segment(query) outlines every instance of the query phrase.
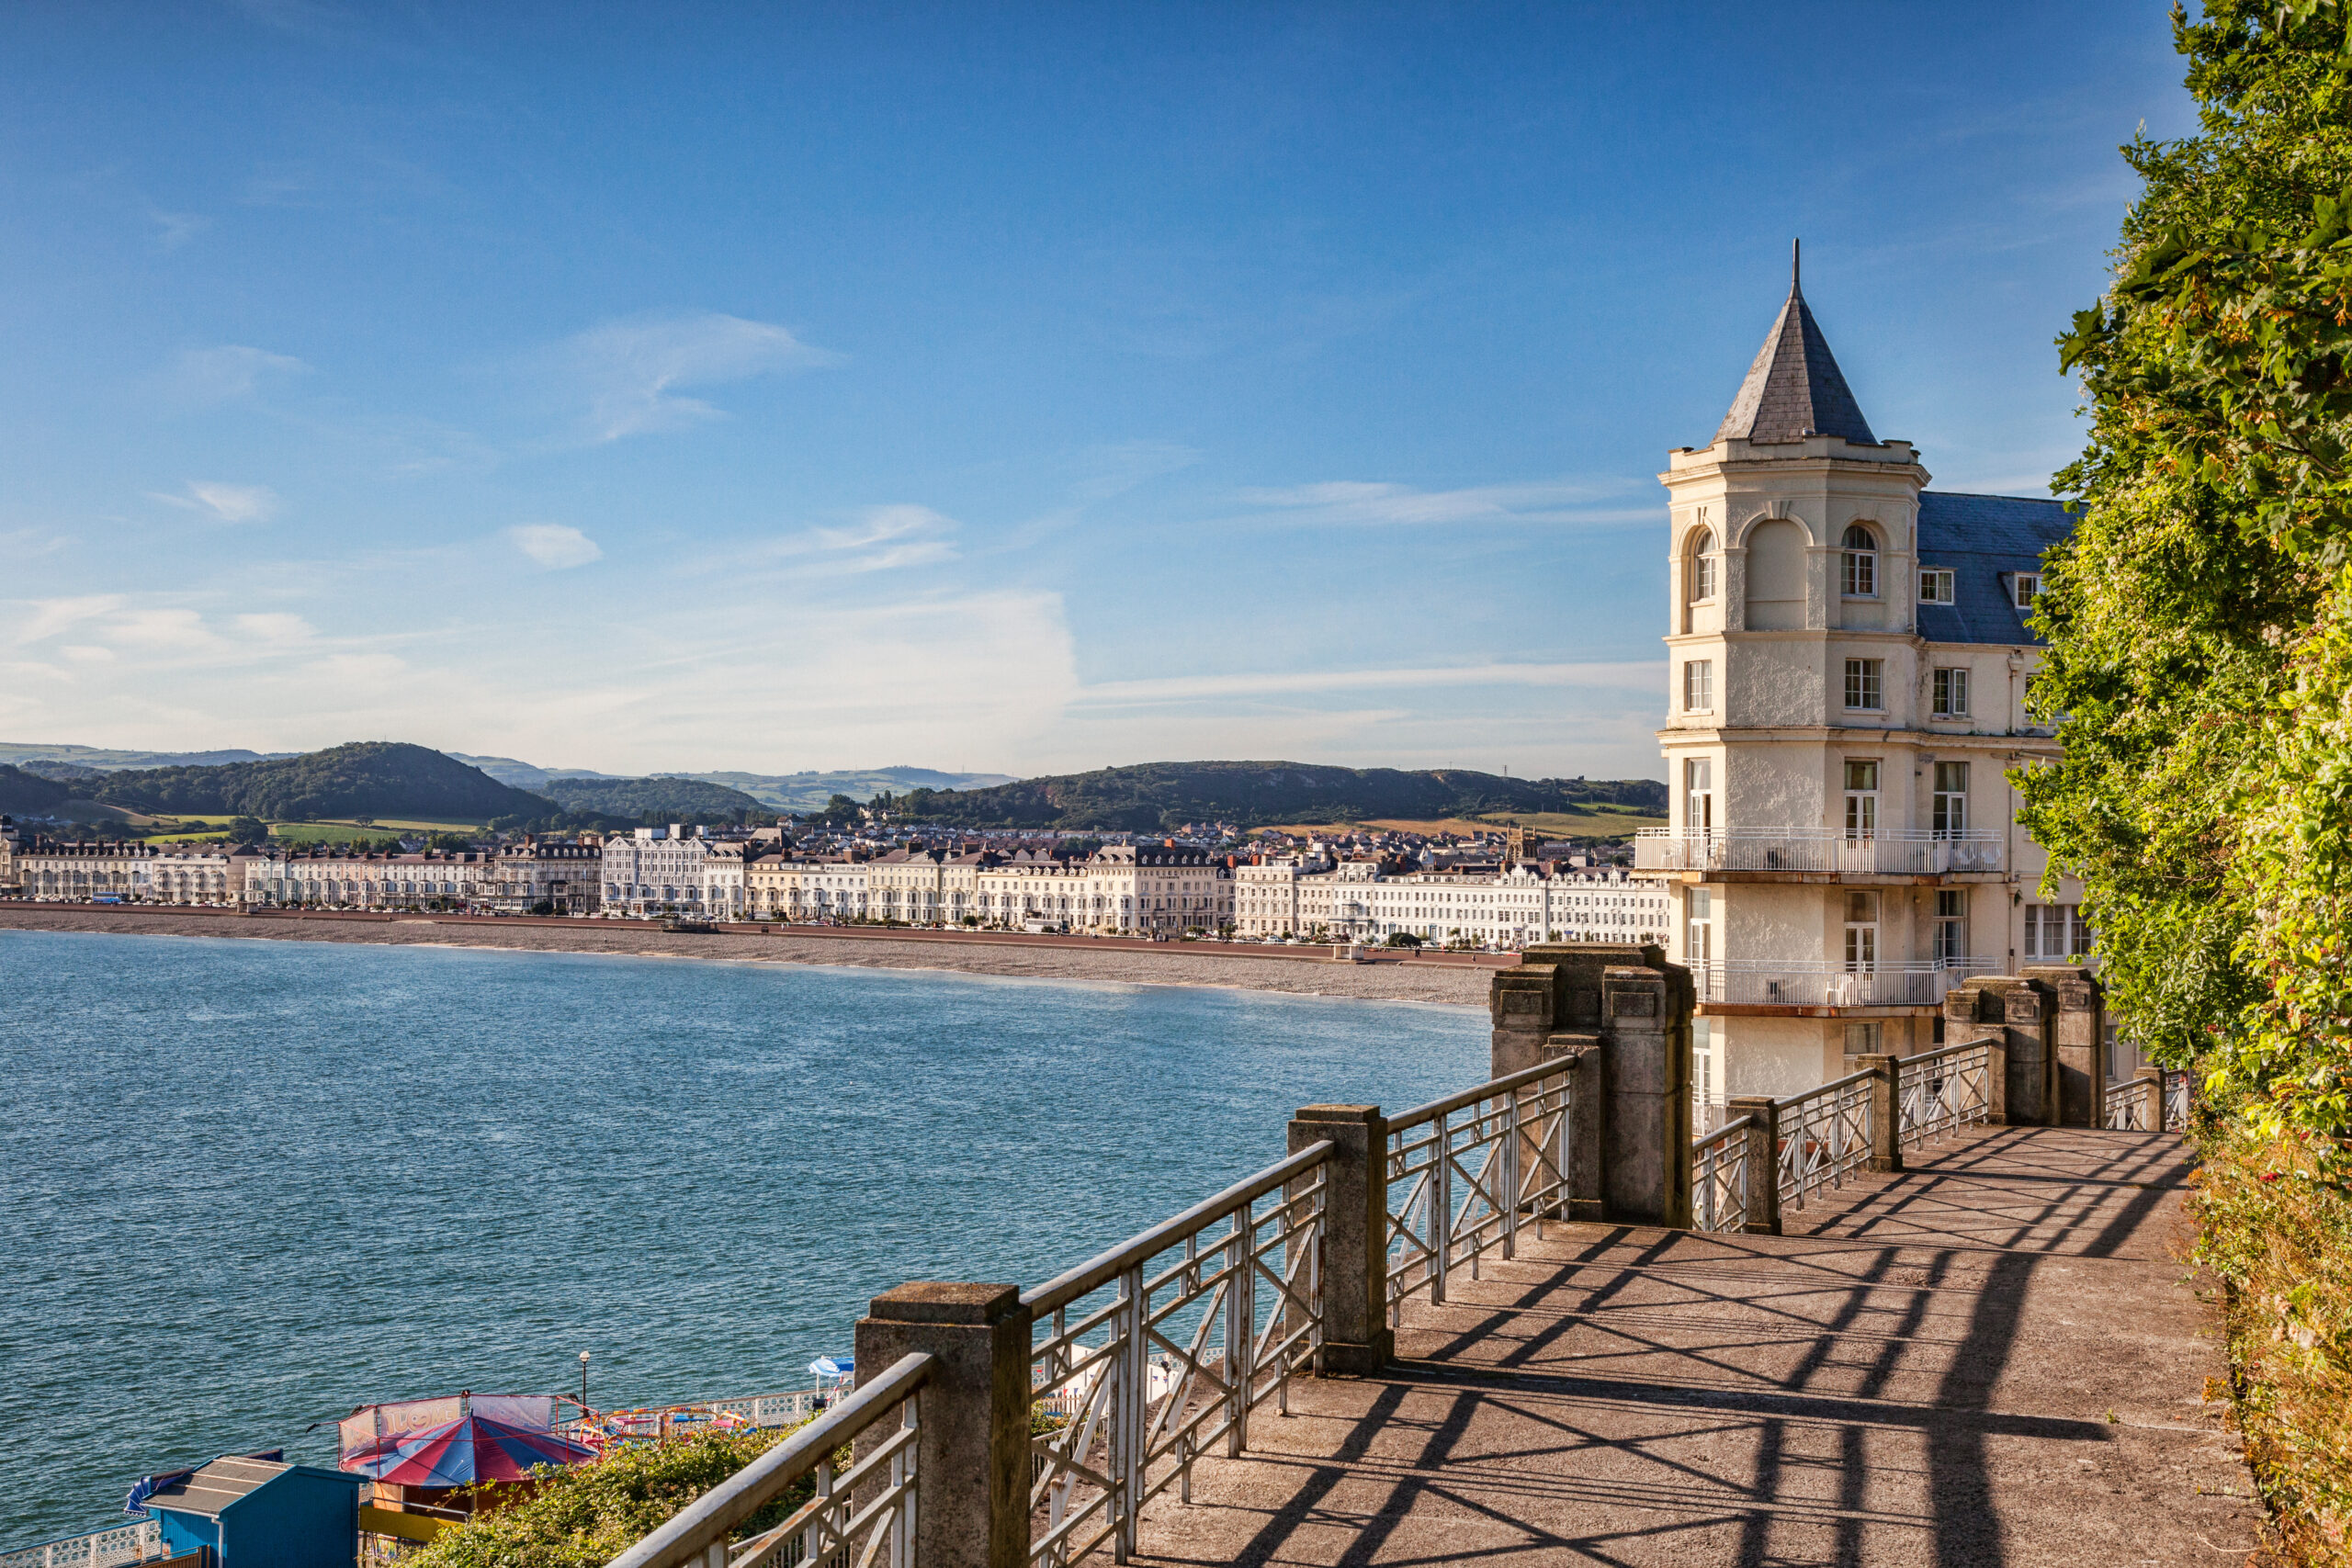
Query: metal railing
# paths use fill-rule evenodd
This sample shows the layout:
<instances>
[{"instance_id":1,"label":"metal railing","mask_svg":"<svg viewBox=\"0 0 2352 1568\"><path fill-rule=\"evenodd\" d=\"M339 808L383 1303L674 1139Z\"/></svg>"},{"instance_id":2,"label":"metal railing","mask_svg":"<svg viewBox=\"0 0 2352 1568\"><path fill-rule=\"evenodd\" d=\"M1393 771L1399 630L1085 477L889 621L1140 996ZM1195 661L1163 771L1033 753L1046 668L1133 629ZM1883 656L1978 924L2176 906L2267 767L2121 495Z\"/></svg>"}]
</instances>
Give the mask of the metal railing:
<instances>
[{"instance_id":1,"label":"metal railing","mask_svg":"<svg viewBox=\"0 0 2352 1568\"><path fill-rule=\"evenodd\" d=\"M1384 1162L1387 1241L1386 1299L1392 1326L1400 1322L1403 1301L1425 1289L1433 1303L1444 1303L1449 1275L1465 1262L1476 1280L1481 1256L1492 1248L1512 1258L1522 1216L1532 1216L1540 1240L1543 1220L1563 1209L1574 1063L1549 1061L1405 1112L1389 1122Z\"/></svg>"},{"instance_id":2,"label":"metal railing","mask_svg":"<svg viewBox=\"0 0 2352 1568\"><path fill-rule=\"evenodd\" d=\"M1744 1231L1748 1222L1748 1158L1752 1116L1741 1115L1696 1141L1692 1146L1693 1215L1697 1229L1713 1232Z\"/></svg>"},{"instance_id":3,"label":"metal railing","mask_svg":"<svg viewBox=\"0 0 2352 1568\"><path fill-rule=\"evenodd\" d=\"M1873 1116L1871 1089L1875 1075L1865 1069L1778 1102L1780 1143L1777 1156L1779 1191L1783 1207L1803 1210L1811 1193L1840 1186L1848 1174L1867 1165L1871 1152Z\"/></svg>"},{"instance_id":4,"label":"metal railing","mask_svg":"<svg viewBox=\"0 0 2352 1568\"><path fill-rule=\"evenodd\" d=\"M1690 965L1700 1003L1815 1007L1932 1005L1969 976L1996 972L1999 963L1990 958L1964 956L1935 960L1879 962L1849 968L1839 963L1816 960L1725 960Z\"/></svg>"},{"instance_id":5,"label":"metal railing","mask_svg":"<svg viewBox=\"0 0 2352 1568\"><path fill-rule=\"evenodd\" d=\"M2147 1087L2144 1081L2133 1078L2108 1085L2104 1090L2100 1125L2107 1131L2149 1132L2147 1111Z\"/></svg>"},{"instance_id":6,"label":"metal railing","mask_svg":"<svg viewBox=\"0 0 2352 1568\"><path fill-rule=\"evenodd\" d=\"M1046 1516L1032 1538L1030 1561L1060 1568L1109 1545L1122 1562L1136 1551L1139 1515L1149 1499L1175 1484L1189 1503L1193 1460L1221 1439L1229 1457L1244 1451L1250 1413L1271 1397L1286 1415L1290 1380L1319 1358L1323 1334L1322 1247L1331 1143L1320 1141L1021 1297L1033 1324L1032 1406L1051 1429L1032 1435L1031 1510Z\"/></svg>"},{"instance_id":7,"label":"metal railing","mask_svg":"<svg viewBox=\"0 0 2352 1568\"><path fill-rule=\"evenodd\" d=\"M1930 1138L1949 1134L1962 1126L1988 1122L1991 1114L1991 1045L1979 1043L1951 1045L1896 1061L1895 1096L1899 1147L1917 1147Z\"/></svg>"},{"instance_id":8,"label":"metal railing","mask_svg":"<svg viewBox=\"0 0 2352 1568\"><path fill-rule=\"evenodd\" d=\"M18 1550L0 1553L0 1568L111 1568L161 1559L164 1554L159 1520L149 1518L72 1536Z\"/></svg>"},{"instance_id":9,"label":"metal railing","mask_svg":"<svg viewBox=\"0 0 2352 1568\"><path fill-rule=\"evenodd\" d=\"M784 1568L789 1564L913 1567L913 1537L918 1499L919 1394L938 1366L933 1356L910 1354L700 1497L608 1566L615 1568ZM815 1495L777 1525L744 1541L729 1542L729 1534L804 1477L814 1479ZM879 1429L888 1435L860 1445L853 1464L836 1475L833 1461L840 1448Z\"/></svg>"},{"instance_id":10,"label":"metal railing","mask_svg":"<svg viewBox=\"0 0 2352 1568\"><path fill-rule=\"evenodd\" d=\"M2002 871L2005 863L2005 835L1986 830L1880 829L1866 835L1849 836L1838 829L1770 826L1696 830L1642 829L1636 833L1634 868L1643 871L1693 872L1772 872L1856 874L1926 874Z\"/></svg>"},{"instance_id":11,"label":"metal railing","mask_svg":"<svg viewBox=\"0 0 2352 1568\"><path fill-rule=\"evenodd\" d=\"M838 1388L821 1391L805 1389L782 1393L694 1400L662 1407L607 1411L560 1419L554 1426L559 1434L577 1441L597 1442L608 1438L659 1440L716 1424L720 1417L734 1416L751 1427L764 1428L797 1426L815 1416L854 1389L854 1379L844 1379Z\"/></svg>"},{"instance_id":12,"label":"metal railing","mask_svg":"<svg viewBox=\"0 0 2352 1568\"><path fill-rule=\"evenodd\" d=\"M2191 1098L2190 1075L2187 1070L2164 1070L2163 1084L2164 1131L2188 1131Z\"/></svg>"}]
</instances>

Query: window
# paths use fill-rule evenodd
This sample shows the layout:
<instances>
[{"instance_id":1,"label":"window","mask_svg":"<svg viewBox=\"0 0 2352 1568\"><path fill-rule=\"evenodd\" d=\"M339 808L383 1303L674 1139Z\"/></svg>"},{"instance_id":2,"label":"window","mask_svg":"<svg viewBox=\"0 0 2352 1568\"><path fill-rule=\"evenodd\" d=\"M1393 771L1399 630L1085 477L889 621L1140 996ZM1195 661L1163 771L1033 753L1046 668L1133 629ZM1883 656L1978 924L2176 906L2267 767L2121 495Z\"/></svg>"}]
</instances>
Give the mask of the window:
<instances>
[{"instance_id":1,"label":"window","mask_svg":"<svg viewBox=\"0 0 2352 1568\"><path fill-rule=\"evenodd\" d=\"M1686 833L1712 832L1712 761L1708 759L1687 759L1683 769L1686 795L1683 827Z\"/></svg>"},{"instance_id":2,"label":"window","mask_svg":"<svg viewBox=\"0 0 2352 1568\"><path fill-rule=\"evenodd\" d=\"M1707 712L1713 709L1712 660L1690 660L1684 664L1684 707L1687 712Z\"/></svg>"},{"instance_id":3,"label":"window","mask_svg":"<svg viewBox=\"0 0 2352 1568\"><path fill-rule=\"evenodd\" d=\"M1964 668L1935 669L1932 673L1931 705L1933 716L1942 717L1962 717L1969 714L1969 671Z\"/></svg>"},{"instance_id":4,"label":"window","mask_svg":"<svg viewBox=\"0 0 2352 1568\"><path fill-rule=\"evenodd\" d=\"M1955 573L1951 569L1922 568L1920 571L1918 599L1920 604L1948 605L1954 604Z\"/></svg>"},{"instance_id":5,"label":"window","mask_svg":"<svg viewBox=\"0 0 2352 1568\"><path fill-rule=\"evenodd\" d=\"M1845 661L1845 707L1849 710L1881 710L1883 706L1883 660L1872 659L1849 659Z\"/></svg>"},{"instance_id":6,"label":"window","mask_svg":"<svg viewBox=\"0 0 2352 1568\"><path fill-rule=\"evenodd\" d=\"M1692 538L1689 577L1689 598L1695 603L1711 600L1715 596L1717 558L1713 552L1713 538L1710 530L1702 529Z\"/></svg>"},{"instance_id":7,"label":"window","mask_svg":"<svg viewBox=\"0 0 2352 1568\"><path fill-rule=\"evenodd\" d=\"M1875 890L1852 890L1845 895L1845 912L1844 968L1849 974L1874 974L1881 897Z\"/></svg>"},{"instance_id":8,"label":"window","mask_svg":"<svg viewBox=\"0 0 2352 1568\"><path fill-rule=\"evenodd\" d=\"M1867 527L1858 524L1848 527L1843 537L1843 560L1842 594L1851 597L1873 597L1877 596L1878 545L1875 536Z\"/></svg>"},{"instance_id":9,"label":"window","mask_svg":"<svg viewBox=\"0 0 2352 1568\"><path fill-rule=\"evenodd\" d=\"M1966 957L1966 917L1967 893L1965 889L1950 889L1937 891L1932 955L1939 964L1960 962Z\"/></svg>"},{"instance_id":10,"label":"window","mask_svg":"<svg viewBox=\"0 0 2352 1568\"><path fill-rule=\"evenodd\" d=\"M1849 1021L1844 1027L1844 1051L1847 1055L1879 1055L1882 1025L1877 1021Z\"/></svg>"},{"instance_id":11,"label":"window","mask_svg":"<svg viewBox=\"0 0 2352 1568\"><path fill-rule=\"evenodd\" d=\"M1844 763L1844 836L1849 840L1865 840L1874 838L1880 764L1875 761L1849 761Z\"/></svg>"},{"instance_id":12,"label":"window","mask_svg":"<svg viewBox=\"0 0 2352 1568\"><path fill-rule=\"evenodd\" d=\"M1934 764L1934 787L1931 825L1934 835L1939 839L1957 837L1965 832L1968 765L1965 761L1939 761Z\"/></svg>"},{"instance_id":13,"label":"window","mask_svg":"<svg viewBox=\"0 0 2352 1568\"><path fill-rule=\"evenodd\" d=\"M2014 602L2018 610L2026 610L2031 607L2041 590L2041 577L2039 573L2019 572L2012 575L2012 587Z\"/></svg>"},{"instance_id":14,"label":"window","mask_svg":"<svg viewBox=\"0 0 2352 1568\"><path fill-rule=\"evenodd\" d=\"M2094 935L2082 918L2078 905L2030 905L2025 908L2025 956L2061 960L2089 953Z\"/></svg>"}]
</instances>

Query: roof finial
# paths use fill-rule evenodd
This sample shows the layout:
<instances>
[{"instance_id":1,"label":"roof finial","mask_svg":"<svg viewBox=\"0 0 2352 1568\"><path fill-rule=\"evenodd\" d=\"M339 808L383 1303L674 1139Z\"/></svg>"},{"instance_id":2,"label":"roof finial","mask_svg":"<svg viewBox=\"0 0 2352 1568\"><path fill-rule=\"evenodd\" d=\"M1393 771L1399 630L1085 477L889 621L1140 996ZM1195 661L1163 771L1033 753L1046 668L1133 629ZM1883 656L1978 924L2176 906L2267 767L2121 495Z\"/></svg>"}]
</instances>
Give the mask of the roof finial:
<instances>
[{"instance_id":1,"label":"roof finial","mask_svg":"<svg viewBox=\"0 0 2352 1568\"><path fill-rule=\"evenodd\" d=\"M1801 293L1801 239L1792 238L1792 295Z\"/></svg>"}]
</instances>

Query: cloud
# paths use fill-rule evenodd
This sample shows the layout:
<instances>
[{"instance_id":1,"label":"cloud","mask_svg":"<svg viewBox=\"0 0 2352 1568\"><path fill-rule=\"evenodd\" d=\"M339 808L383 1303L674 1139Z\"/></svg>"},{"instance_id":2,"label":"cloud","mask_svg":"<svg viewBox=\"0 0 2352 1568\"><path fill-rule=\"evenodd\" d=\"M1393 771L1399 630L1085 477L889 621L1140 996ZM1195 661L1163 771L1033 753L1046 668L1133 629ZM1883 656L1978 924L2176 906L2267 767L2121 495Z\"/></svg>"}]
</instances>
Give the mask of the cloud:
<instances>
[{"instance_id":1,"label":"cloud","mask_svg":"<svg viewBox=\"0 0 2352 1568\"><path fill-rule=\"evenodd\" d=\"M168 212L159 209L151 209L149 217L156 226L155 241L159 248L166 252L175 251L209 226L213 220L203 214Z\"/></svg>"},{"instance_id":2,"label":"cloud","mask_svg":"<svg viewBox=\"0 0 2352 1568\"><path fill-rule=\"evenodd\" d=\"M17 629L13 639L19 646L28 646L54 637L73 627L120 609L127 600L118 593L28 601L31 612Z\"/></svg>"},{"instance_id":3,"label":"cloud","mask_svg":"<svg viewBox=\"0 0 2352 1568\"><path fill-rule=\"evenodd\" d=\"M1137 440L1095 446L1082 453L1078 465L1083 475L1071 488L1071 498L1082 505L1107 500L1152 479L1198 463L1201 454L1197 449L1171 442Z\"/></svg>"},{"instance_id":4,"label":"cloud","mask_svg":"<svg viewBox=\"0 0 2352 1568\"><path fill-rule=\"evenodd\" d=\"M1630 481L1614 479L1596 481L1561 480L1428 491L1394 483L1341 480L1241 491L1238 497L1246 505L1264 509L1272 520L1308 526L1418 525L1470 524L1555 523L1607 524L1657 521L1665 505L1596 509L1589 503L1625 492Z\"/></svg>"},{"instance_id":5,"label":"cloud","mask_svg":"<svg viewBox=\"0 0 2352 1568\"><path fill-rule=\"evenodd\" d=\"M854 575L936 563L956 558L958 551L947 536L960 527L956 520L918 503L889 503L864 508L842 525L811 527L773 541L750 552L751 558L776 563L791 575ZM731 554L706 558L692 569L698 571L740 570L744 556Z\"/></svg>"},{"instance_id":6,"label":"cloud","mask_svg":"<svg viewBox=\"0 0 2352 1568\"><path fill-rule=\"evenodd\" d=\"M110 663L118 657L111 649L96 645L62 645L59 651L69 660L80 663Z\"/></svg>"},{"instance_id":7,"label":"cloud","mask_svg":"<svg viewBox=\"0 0 2352 1568\"><path fill-rule=\"evenodd\" d=\"M216 481L189 480L186 481L187 496L148 491L150 498L170 505L208 513L217 521L237 524L266 521L275 514L279 502L276 492L267 486L232 484Z\"/></svg>"},{"instance_id":8,"label":"cloud","mask_svg":"<svg viewBox=\"0 0 2352 1568\"><path fill-rule=\"evenodd\" d=\"M530 524L509 528L507 536L520 551L544 568L553 570L582 566L603 558L603 550L577 528L558 524Z\"/></svg>"},{"instance_id":9,"label":"cloud","mask_svg":"<svg viewBox=\"0 0 2352 1568\"><path fill-rule=\"evenodd\" d=\"M1337 692L1498 686L1578 687L1628 691L1663 691L1666 665L1657 661L1506 663L1421 668L1247 673L1163 677L1087 685L1079 700L1091 706L1120 706L1288 694L1313 694Z\"/></svg>"},{"instance_id":10,"label":"cloud","mask_svg":"<svg viewBox=\"0 0 2352 1568\"><path fill-rule=\"evenodd\" d=\"M311 367L300 359L248 345L224 344L208 348L187 350L178 355L167 378L172 389L182 399L199 403L214 405L252 397L264 376L307 373Z\"/></svg>"},{"instance_id":11,"label":"cloud","mask_svg":"<svg viewBox=\"0 0 2352 1568\"><path fill-rule=\"evenodd\" d=\"M232 624L247 636L270 644L304 640L315 636L314 628L300 615L288 613L257 613L236 615Z\"/></svg>"},{"instance_id":12,"label":"cloud","mask_svg":"<svg viewBox=\"0 0 2352 1568\"><path fill-rule=\"evenodd\" d=\"M584 389L590 401L585 419L593 440L606 442L635 434L679 429L726 416L722 411L700 398L684 395L684 389L736 382L764 374L837 364L841 355L802 343L786 328L724 314L705 313L610 321L567 339L548 358L567 390Z\"/></svg>"}]
</instances>

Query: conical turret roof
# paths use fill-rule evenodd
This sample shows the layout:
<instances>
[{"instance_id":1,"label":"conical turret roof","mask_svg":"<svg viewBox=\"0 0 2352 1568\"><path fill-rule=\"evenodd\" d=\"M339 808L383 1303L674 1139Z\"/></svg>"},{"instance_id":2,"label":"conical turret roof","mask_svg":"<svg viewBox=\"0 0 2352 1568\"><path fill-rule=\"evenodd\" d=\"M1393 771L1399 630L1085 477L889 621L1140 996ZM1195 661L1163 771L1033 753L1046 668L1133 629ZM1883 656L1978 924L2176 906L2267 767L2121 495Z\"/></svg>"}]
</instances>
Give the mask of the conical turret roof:
<instances>
[{"instance_id":1,"label":"conical turret roof","mask_svg":"<svg viewBox=\"0 0 2352 1568\"><path fill-rule=\"evenodd\" d=\"M1739 389L1714 439L1739 438L1760 444L1794 442L1811 434L1838 436L1859 446L1878 444L1802 294L1793 250L1790 294Z\"/></svg>"}]
</instances>

